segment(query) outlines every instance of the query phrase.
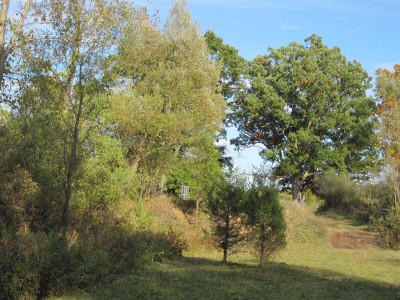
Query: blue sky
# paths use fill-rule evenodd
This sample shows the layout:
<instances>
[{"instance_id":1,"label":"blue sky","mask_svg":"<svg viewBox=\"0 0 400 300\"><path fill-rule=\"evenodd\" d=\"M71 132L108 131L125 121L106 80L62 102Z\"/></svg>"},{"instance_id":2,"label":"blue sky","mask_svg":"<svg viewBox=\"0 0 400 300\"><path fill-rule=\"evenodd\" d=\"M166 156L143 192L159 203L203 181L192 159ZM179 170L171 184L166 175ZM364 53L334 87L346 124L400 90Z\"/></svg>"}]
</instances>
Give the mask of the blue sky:
<instances>
[{"instance_id":1,"label":"blue sky","mask_svg":"<svg viewBox=\"0 0 400 300\"><path fill-rule=\"evenodd\" d=\"M318 34L329 47L338 46L347 59L359 61L372 77L377 68L391 68L396 63L400 63L400 0L232 0L187 0L194 19L200 26L202 32L211 29L228 44L238 49L240 54L249 60L259 55L267 53L269 47L278 48L286 45L293 41L303 43L305 38L313 34ZM261 161L256 148L241 152L241 156L233 152L231 154L240 168L249 170L252 164L258 165ZM159 10L161 19L167 14L170 4L170 0L152 0L150 6ZM231 137L235 133L230 131Z\"/></svg>"}]
</instances>

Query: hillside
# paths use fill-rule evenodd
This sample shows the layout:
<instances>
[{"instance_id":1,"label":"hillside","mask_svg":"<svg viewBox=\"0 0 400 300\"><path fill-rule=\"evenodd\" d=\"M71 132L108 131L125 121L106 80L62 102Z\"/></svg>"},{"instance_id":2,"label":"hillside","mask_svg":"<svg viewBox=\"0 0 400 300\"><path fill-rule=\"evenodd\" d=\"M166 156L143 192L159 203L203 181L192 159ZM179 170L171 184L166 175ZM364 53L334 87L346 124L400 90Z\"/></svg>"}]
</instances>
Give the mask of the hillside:
<instances>
[{"instance_id":1,"label":"hillside","mask_svg":"<svg viewBox=\"0 0 400 300\"><path fill-rule=\"evenodd\" d=\"M355 222L333 214L323 216L315 214L315 208L298 205L287 200L282 200L288 225L288 246L263 271L256 267L256 259L248 252L232 255L230 264L224 265L220 262L222 255L209 244L201 246L207 237L207 218L203 215L196 225L191 215L186 215L165 196L154 200L146 206L147 211L152 211L161 229L171 227L181 232L189 241L189 247L180 260L155 263L131 274L109 277L97 287L85 292L73 293L61 299L400 299L400 252L385 250L379 247L378 237L359 226Z\"/></svg>"}]
</instances>

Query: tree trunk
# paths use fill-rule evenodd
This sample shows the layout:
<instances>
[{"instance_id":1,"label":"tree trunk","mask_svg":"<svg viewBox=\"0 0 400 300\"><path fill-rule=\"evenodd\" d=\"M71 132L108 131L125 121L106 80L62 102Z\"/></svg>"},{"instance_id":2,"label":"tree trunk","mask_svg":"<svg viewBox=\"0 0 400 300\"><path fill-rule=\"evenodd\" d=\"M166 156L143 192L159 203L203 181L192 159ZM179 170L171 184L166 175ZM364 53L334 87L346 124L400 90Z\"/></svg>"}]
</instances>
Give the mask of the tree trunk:
<instances>
[{"instance_id":1,"label":"tree trunk","mask_svg":"<svg viewBox=\"0 0 400 300\"><path fill-rule=\"evenodd\" d=\"M6 62L8 57L14 49L18 37L22 31L22 27L29 12L31 5L31 0L27 0L25 4L24 9L21 15L18 23L9 41L8 45L6 45L6 33L7 21L9 6L9 0L3 0L1 5L0 22L0 86L1 88L4 80L5 71L6 67Z\"/></svg>"},{"instance_id":2,"label":"tree trunk","mask_svg":"<svg viewBox=\"0 0 400 300\"><path fill-rule=\"evenodd\" d=\"M69 210L70 202L72 194L72 185L73 179L76 169L78 165L78 158L77 154L79 139L79 130L80 126L83 107L83 103L84 99L83 90L82 65L80 65L79 72L79 77L77 86L79 90L78 99L78 108L75 118L75 122L72 134L71 151L69 156L67 168L66 172L66 176L65 199L62 213L61 228L61 234L65 239L67 232L69 224ZM73 86L71 81L69 95L72 99L72 92ZM72 100L69 101L72 103ZM73 108L70 109L73 111Z\"/></svg>"},{"instance_id":3,"label":"tree trunk","mask_svg":"<svg viewBox=\"0 0 400 300\"><path fill-rule=\"evenodd\" d=\"M83 99L80 99L78 110L75 121L74 131L73 132L71 150L68 164L67 169L66 183L65 196L65 200L63 209L62 220L62 234L65 238L68 227L69 219L69 209L70 201L72 193L72 186L73 178L77 165L77 151L79 140L79 129L81 118L82 111L83 107Z\"/></svg>"},{"instance_id":4,"label":"tree trunk","mask_svg":"<svg viewBox=\"0 0 400 300\"><path fill-rule=\"evenodd\" d=\"M261 269L264 266L265 262L265 239L264 232L265 230L264 225L261 225L260 232L260 236L259 240L260 244L260 258L259 265Z\"/></svg>"},{"instance_id":5,"label":"tree trunk","mask_svg":"<svg viewBox=\"0 0 400 300\"><path fill-rule=\"evenodd\" d=\"M230 220L229 213L229 209L228 207L228 212L226 213L225 220L225 228L223 246L223 260L226 264L227 260L228 250L229 230Z\"/></svg>"},{"instance_id":6,"label":"tree trunk","mask_svg":"<svg viewBox=\"0 0 400 300\"><path fill-rule=\"evenodd\" d=\"M296 174L292 176L291 184L292 186L291 190L292 196L292 200L297 202L301 204L305 203L305 198L303 188L303 176L300 174Z\"/></svg>"},{"instance_id":7,"label":"tree trunk","mask_svg":"<svg viewBox=\"0 0 400 300\"><path fill-rule=\"evenodd\" d=\"M196 197L196 203L195 218L195 222L197 225L199 213L199 209L201 200L199 197Z\"/></svg>"},{"instance_id":8,"label":"tree trunk","mask_svg":"<svg viewBox=\"0 0 400 300\"><path fill-rule=\"evenodd\" d=\"M3 80L3 76L5 72L5 62L6 60L8 55L6 49L7 48L5 40L6 36L6 29L9 6L9 0L4 0L1 5L0 24L0 77L0 87L2 84Z\"/></svg>"}]
</instances>

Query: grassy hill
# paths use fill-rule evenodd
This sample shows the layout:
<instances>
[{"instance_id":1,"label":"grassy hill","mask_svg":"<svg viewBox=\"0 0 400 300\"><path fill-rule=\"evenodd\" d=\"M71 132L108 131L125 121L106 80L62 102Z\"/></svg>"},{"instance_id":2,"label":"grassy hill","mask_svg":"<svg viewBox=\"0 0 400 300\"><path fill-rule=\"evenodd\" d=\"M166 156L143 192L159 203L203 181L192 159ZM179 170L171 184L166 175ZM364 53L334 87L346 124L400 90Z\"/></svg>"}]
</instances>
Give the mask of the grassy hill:
<instances>
[{"instance_id":1,"label":"grassy hill","mask_svg":"<svg viewBox=\"0 0 400 300\"><path fill-rule=\"evenodd\" d=\"M204 215L196 224L188 209L186 214L172 204L169 198L161 197L148 204L147 209L152 211L160 229L171 227L189 240L189 247L181 260L157 262L127 275L112 276L107 278L96 287L86 291L74 291L61 299L400 299L400 252L385 250L379 247L379 239L375 234L367 231L353 220L333 214L317 215L314 207L300 206L283 197L281 202L284 207L288 226L288 247L271 261L267 268L261 270L257 266L257 260L248 252L243 252L230 256L230 264L221 264L222 254L207 242L208 220Z\"/></svg>"}]
</instances>

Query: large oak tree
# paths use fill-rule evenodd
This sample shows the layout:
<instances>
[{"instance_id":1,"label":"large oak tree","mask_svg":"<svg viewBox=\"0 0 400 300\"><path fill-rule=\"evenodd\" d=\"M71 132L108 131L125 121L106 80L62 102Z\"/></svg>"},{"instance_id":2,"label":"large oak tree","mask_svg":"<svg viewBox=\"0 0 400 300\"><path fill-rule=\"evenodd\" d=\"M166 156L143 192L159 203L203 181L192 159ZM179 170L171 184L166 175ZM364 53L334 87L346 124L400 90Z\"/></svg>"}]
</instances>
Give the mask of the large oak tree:
<instances>
[{"instance_id":1,"label":"large oak tree","mask_svg":"<svg viewBox=\"0 0 400 300\"><path fill-rule=\"evenodd\" d=\"M367 171L374 159L375 148L374 133L375 120L371 117L375 107L375 100L365 94L370 87L370 78L359 62L347 60L338 47L330 48L322 43L322 39L313 34L305 40L306 44L291 43L287 46L276 49L270 48L267 55L258 56L251 63L247 90L237 94L232 104L231 122L238 127L240 134L234 141L238 147L258 145L262 147L261 155L273 165L275 175L280 178L282 184L291 187L293 200L303 202L305 187L312 182L315 175L329 168L333 168L340 172L349 172L353 174L360 174Z\"/></svg>"}]
</instances>

